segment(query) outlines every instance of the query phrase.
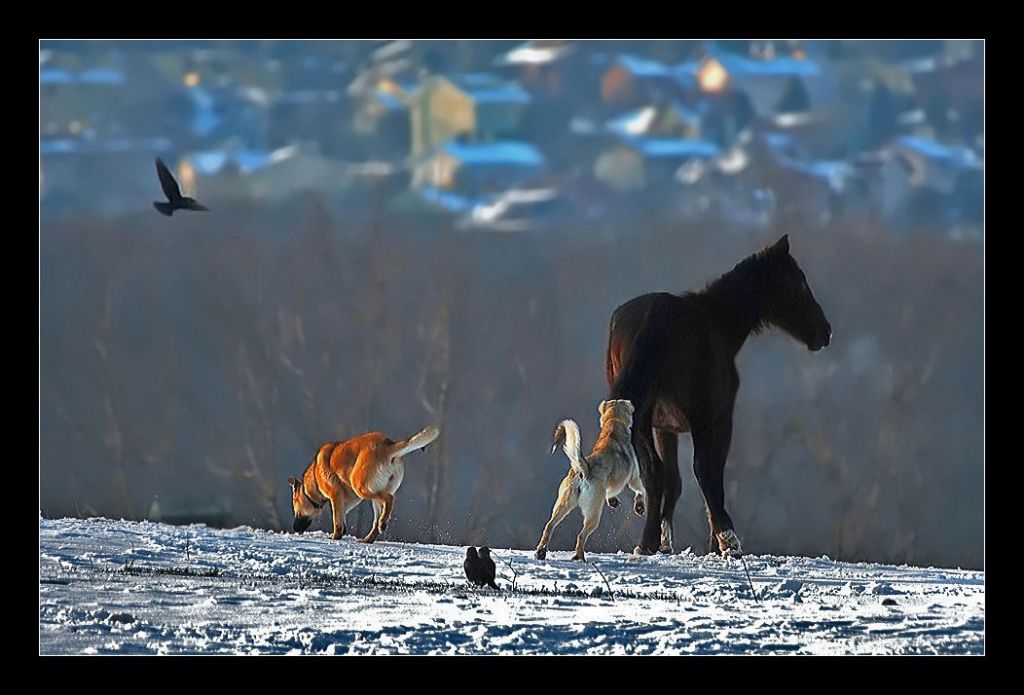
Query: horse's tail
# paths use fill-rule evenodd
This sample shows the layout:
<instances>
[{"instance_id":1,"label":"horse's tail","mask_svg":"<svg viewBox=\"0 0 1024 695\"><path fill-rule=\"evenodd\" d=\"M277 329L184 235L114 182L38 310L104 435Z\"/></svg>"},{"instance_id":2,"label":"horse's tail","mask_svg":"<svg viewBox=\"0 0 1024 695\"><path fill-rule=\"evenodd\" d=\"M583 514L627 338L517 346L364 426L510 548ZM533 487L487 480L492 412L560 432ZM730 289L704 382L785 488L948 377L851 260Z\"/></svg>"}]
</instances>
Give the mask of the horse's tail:
<instances>
[{"instance_id":1,"label":"horse's tail","mask_svg":"<svg viewBox=\"0 0 1024 695\"><path fill-rule=\"evenodd\" d=\"M561 444L572 468L584 479L589 478L589 464L581 451L581 439L579 427L573 419L566 419L560 422L555 432L555 442L553 451Z\"/></svg>"},{"instance_id":2,"label":"horse's tail","mask_svg":"<svg viewBox=\"0 0 1024 695\"><path fill-rule=\"evenodd\" d=\"M661 347L659 343L661 335L658 324L654 319L654 306L648 307L638 328L634 334L624 357L618 376L610 386L609 399L626 399L632 402L637 413L645 413L653 404L658 378L657 357Z\"/></svg>"},{"instance_id":3,"label":"horse's tail","mask_svg":"<svg viewBox=\"0 0 1024 695\"><path fill-rule=\"evenodd\" d=\"M608 344L606 352L606 377L610 387L615 379L615 373L613 355L613 341L619 308L614 311L609 322L608 339Z\"/></svg>"}]
</instances>

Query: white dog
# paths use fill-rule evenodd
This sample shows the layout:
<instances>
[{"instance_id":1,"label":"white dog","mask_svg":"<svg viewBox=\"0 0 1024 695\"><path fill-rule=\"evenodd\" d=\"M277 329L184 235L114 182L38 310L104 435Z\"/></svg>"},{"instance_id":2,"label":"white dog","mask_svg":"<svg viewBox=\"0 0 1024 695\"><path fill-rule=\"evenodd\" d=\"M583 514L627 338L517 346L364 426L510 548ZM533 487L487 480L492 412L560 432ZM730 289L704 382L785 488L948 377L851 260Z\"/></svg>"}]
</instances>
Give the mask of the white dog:
<instances>
[{"instance_id":1,"label":"white dog","mask_svg":"<svg viewBox=\"0 0 1024 695\"><path fill-rule=\"evenodd\" d=\"M599 524L605 500L613 509L619 505L618 494L627 486L635 492L634 511L641 517L645 511L643 487L637 459L631 440L633 405L629 400L608 400L601 403L598 410L601 417L601 433L590 454L586 458L581 455L579 426L571 419L562 420L555 431L554 453L561 444L572 466L559 486L559 494L536 550L536 558L545 559L548 545L552 531L575 507L579 507L584 517L584 525L577 539L574 560L585 560L584 549L587 540Z\"/></svg>"}]
</instances>

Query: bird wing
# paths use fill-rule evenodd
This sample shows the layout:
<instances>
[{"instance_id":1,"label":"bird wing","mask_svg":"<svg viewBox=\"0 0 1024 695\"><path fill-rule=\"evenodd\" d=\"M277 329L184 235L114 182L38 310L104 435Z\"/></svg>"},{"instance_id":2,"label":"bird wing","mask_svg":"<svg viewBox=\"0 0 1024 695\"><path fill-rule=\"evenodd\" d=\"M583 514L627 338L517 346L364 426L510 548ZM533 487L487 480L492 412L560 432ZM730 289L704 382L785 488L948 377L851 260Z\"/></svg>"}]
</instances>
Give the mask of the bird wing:
<instances>
[{"instance_id":1,"label":"bird wing","mask_svg":"<svg viewBox=\"0 0 1024 695\"><path fill-rule=\"evenodd\" d=\"M162 189L167 198L172 201L182 198L178 185L170 171L164 163L161 158L156 158L156 166L158 175Z\"/></svg>"}]
</instances>

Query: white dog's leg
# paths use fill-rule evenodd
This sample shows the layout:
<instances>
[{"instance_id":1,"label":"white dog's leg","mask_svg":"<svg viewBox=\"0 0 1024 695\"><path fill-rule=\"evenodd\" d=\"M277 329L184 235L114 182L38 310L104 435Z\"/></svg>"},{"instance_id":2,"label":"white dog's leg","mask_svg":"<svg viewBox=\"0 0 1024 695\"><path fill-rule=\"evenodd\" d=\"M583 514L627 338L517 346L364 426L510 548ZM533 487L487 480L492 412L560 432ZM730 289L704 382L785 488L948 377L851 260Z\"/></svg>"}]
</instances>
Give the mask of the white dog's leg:
<instances>
[{"instance_id":1,"label":"white dog's leg","mask_svg":"<svg viewBox=\"0 0 1024 695\"><path fill-rule=\"evenodd\" d=\"M596 494L596 491L591 491L590 495L580 495L580 509L584 516L584 524L578 536L574 560L585 561L584 547L589 537L599 525L603 509L603 495Z\"/></svg>"},{"instance_id":2,"label":"white dog's leg","mask_svg":"<svg viewBox=\"0 0 1024 695\"><path fill-rule=\"evenodd\" d=\"M645 516L646 508L645 494L642 482L638 477L634 477L627 483L629 487L634 493L634 513L638 516Z\"/></svg>"},{"instance_id":3,"label":"white dog's leg","mask_svg":"<svg viewBox=\"0 0 1024 695\"><path fill-rule=\"evenodd\" d=\"M550 538L553 531L575 507L578 499L578 493L574 485L570 487L572 480L568 486L564 480L559 491L559 496L554 504L551 516L543 531L535 553L536 559L545 559Z\"/></svg>"}]
</instances>

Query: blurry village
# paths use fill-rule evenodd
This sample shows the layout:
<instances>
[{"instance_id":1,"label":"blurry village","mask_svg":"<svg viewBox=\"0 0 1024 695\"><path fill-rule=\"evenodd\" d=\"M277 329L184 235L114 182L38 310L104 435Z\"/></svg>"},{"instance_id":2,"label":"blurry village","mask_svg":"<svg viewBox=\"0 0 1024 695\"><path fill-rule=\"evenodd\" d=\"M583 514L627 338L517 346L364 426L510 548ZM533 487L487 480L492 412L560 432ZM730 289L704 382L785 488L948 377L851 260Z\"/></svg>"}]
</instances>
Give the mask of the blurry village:
<instances>
[{"instance_id":1,"label":"blurry village","mask_svg":"<svg viewBox=\"0 0 1024 695\"><path fill-rule=\"evenodd\" d=\"M980 567L982 563L984 45L979 41L485 41L43 41L40 47L41 511L48 516L103 516L286 529L291 526L287 476L300 473L319 444L375 429L402 438L433 422L443 429L440 441L410 462L388 535L396 540L534 547L566 464L549 456L552 427L564 416L578 420L586 443L597 435L609 317L616 306L641 292L696 290L784 232L835 330L831 347L814 356L777 331L753 338L738 359L742 381L726 480L727 505L746 547L766 552ZM706 526L685 436L681 445L684 491L677 510L677 548L705 549ZM161 198L152 160L159 155L172 168L183 189L213 210L161 218L150 203ZM633 547L642 521L610 511L590 543L596 552ZM364 504L349 515L350 529L366 530L373 510ZM559 529L553 547L571 548L576 522Z\"/></svg>"},{"instance_id":2,"label":"blurry village","mask_svg":"<svg viewBox=\"0 0 1024 695\"><path fill-rule=\"evenodd\" d=\"M770 226L781 204L799 209L801 223L818 226L851 207L877 211L892 229L931 223L949 235L979 238L982 212L983 82L981 42L940 41L504 42L140 42L51 44L42 50L42 206L47 211L73 210L85 205L107 215L130 209L152 192L134 172L157 154L169 160L185 190L205 199L285 199L300 191L316 191L329 200L368 186L385 190L389 207L453 217L459 227L510 230L558 225L558 216L597 217L642 203L670 207L679 220L720 216L739 225ZM122 176L82 177L103 158Z\"/></svg>"}]
</instances>

